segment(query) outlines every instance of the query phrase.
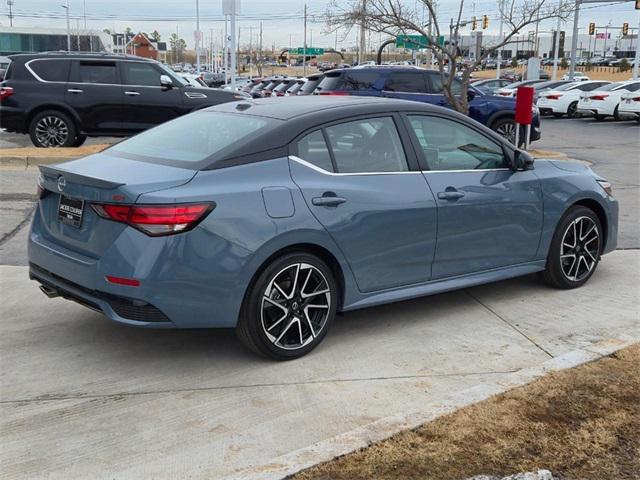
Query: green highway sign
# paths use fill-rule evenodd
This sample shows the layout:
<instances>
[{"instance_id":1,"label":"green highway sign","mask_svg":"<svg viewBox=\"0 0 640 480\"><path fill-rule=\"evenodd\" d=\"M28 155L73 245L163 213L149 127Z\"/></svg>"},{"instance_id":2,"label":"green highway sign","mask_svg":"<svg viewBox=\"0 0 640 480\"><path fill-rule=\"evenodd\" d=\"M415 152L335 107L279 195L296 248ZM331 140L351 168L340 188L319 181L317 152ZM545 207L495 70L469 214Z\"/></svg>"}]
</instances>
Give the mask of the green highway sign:
<instances>
[{"instance_id":1,"label":"green highway sign","mask_svg":"<svg viewBox=\"0 0 640 480\"><path fill-rule=\"evenodd\" d=\"M396 48L404 48L416 50L425 48L429 45L429 41L428 37L420 35L399 35L396 39ZM438 43L440 46L444 46L444 36L438 36Z\"/></svg>"},{"instance_id":2,"label":"green highway sign","mask_svg":"<svg viewBox=\"0 0 640 480\"><path fill-rule=\"evenodd\" d=\"M306 55L311 56L316 56L323 55L324 53L324 48L308 47L307 46L306 51ZM299 48L295 48L289 49L289 54L292 55L304 55L305 53L305 49L302 47L297 47Z\"/></svg>"}]
</instances>

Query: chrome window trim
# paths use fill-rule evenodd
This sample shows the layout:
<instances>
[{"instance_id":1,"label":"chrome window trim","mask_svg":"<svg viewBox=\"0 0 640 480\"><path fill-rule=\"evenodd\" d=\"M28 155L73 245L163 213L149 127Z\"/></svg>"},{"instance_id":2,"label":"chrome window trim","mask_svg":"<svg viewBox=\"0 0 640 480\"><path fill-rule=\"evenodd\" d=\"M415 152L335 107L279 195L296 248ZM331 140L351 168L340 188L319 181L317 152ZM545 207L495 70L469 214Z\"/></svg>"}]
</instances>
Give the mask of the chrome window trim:
<instances>
[{"instance_id":1,"label":"chrome window trim","mask_svg":"<svg viewBox=\"0 0 640 480\"><path fill-rule=\"evenodd\" d=\"M289 155L288 158L302 165L312 169L318 172L326 175L335 176L352 176L389 175L418 174L422 173L419 171L412 171L378 172L362 172L344 173L330 172L323 169L301 158L294 155Z\"/></svg>"},{"instance_id":2,"label":"chrome window trim","mask_svg":"<svg viewBox=\"0 0 640 480\"><path fill-rule=\"evenodd\" d=\"M421 173L453 173L470 172L474 172L478 173L480 172L503 171L513 171L509 168L494 168L492 169L470 169L448 170L422 170Z\"/></svg>"},{"instance_id":3,"label":"chrome window trim","mask_svg":"<svg viewBox=\"0 0 640 480\"><path fill-rule=\"evenodd\" d=\"M76 58L69 58L58 57L54 58L36 58L24 63L26 69L33 75L36 80L43 83L60 84L73 84L90 85L113 86L125 87L148 88L164 88L161 86L137 85L117 83L113 84L85 82L70 81L54 81L44 80L34 72L30 65L32 62L56 60L70 60L68 61L79 60ZM124 61L119 59L94 59L97 61L106 61L104 62L113 61L113 62ZM146 61L127 59L126 62L145 63L150 63ZM93 61L93 59L78 59L87 61L88 60ZM180 88L179 85L173 88Z\"/></svg>"}]
</instances>

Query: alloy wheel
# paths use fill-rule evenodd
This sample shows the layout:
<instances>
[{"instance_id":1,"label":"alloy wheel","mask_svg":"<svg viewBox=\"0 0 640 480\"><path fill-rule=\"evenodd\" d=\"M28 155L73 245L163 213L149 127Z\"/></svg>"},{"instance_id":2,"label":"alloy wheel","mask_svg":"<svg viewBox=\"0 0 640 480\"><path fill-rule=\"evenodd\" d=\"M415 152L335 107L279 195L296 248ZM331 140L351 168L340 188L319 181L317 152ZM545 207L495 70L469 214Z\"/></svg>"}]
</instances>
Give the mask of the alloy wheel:
<instances>
[{"instance_id":1,"label":"alloy wheel","mask_svg":"<svg viewBox=\"0 0 640 480\"><path fill-rule=\"evenodd\" d=\"M68 125L60 118L53 115L49 115L40 119L36 125L35 130L35 135L39 143L44 146L51 147L60 147L66 143L69 133Z\"/></svg>"},{"instance_id":2,"label":"alloy wheel","mask_svg":"<svg viewBox=\"0 0 640 480\"><path fill-rule=\"evenodd\" d=\"M296 263L287 266L278 272L271 280L263 293L261 305L261 322L264 333L271 343L280 348L288 350L294 350L302 348L308 345L318 336L325 326L331 310L331 293L328 281L320 270L312 265L304 263Z\"/></svg>"},{"instance_id":3,"label":"alloy wheel","mask_svg":"<svg viewBox=\"0 0 640 480\"><path fill-rule=\"evenodd\" d=\"M569 118L573 118L577 117L577 102L572 102L568 107L568 109L567 114Z\"/></svg>"},{"instance_id":4,"label":"alloy wheel","mask_svg":"<svg viewBox=\"0 0 640 480\"><path fill-rule=\"evenodd\" d=\"M515 122L505 122L500 125L496 130L496 134L497 133L506 139L513 144L515 143L516 126Z\"/></svg>"},{"instance_id":5,"label":"alloy wheel","mask_svg":"<svg viewBox=\"0 0 640 480\"><path fill-rule=\"evenodd\" d=\"M596 265L600 247L600 236L598 228L594 220L586 216L582 216L577 218L569 224L563 236L560 251L560 259L562 270L567 279L571 281L578 282L588 276Z\"/></svg>"}]
</instances>

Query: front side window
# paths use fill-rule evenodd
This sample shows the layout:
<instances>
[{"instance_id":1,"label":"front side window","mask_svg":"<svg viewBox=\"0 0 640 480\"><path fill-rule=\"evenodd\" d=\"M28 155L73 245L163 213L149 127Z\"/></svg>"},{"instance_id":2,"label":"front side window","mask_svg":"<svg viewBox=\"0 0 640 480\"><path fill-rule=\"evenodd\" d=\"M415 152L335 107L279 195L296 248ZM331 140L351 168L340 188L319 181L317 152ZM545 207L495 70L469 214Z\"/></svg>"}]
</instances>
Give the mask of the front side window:
<instances>
[{"instance_id":1,"label":"front side window","mask_svg":"<svg viewBox=\"0 0 640 480\"><path fill-rule=\"evenodd\" d=\"M431 85L431 89L430 93L439 94L443 94L444 90L444 85L442 77L439 73L434 72L429 74L429 78ZM453 95L460 95L462 92L462 84L458 79L454 78L452 83L451 90Z\"/></svg>"},{"instance_id":2,"label":"front side window","mask_svg":"<svg viewBox=\"0 0 640 480\"><path fill-rule=\"evenodd\" d=\"M333 168L330 154L321 130L318 130L303 137L297 144L298 157L326 171L333 172Z\"/></svg>"},{"instance_id":3,"label":"front side window","mask_svg":"<svg viewBox=\"0 0 640 480\"><path fill-rule=\"evenodd\" d=\"M400 138L394 122L391 116L354 121L325 128L339 173L399 172L408 170L407 162Z\"/></svg>"},{"instance_id":4,"label":"front side window","mask_svg":"<svg viewBox=\"0 0 640 480\"><path fill-rule=\"evenodd\" d=\"M409 117L412 128L419 142L430 170L474 170L508 168L501 146L497 143L465 125L439 117L411 115Z\"/></svg>"},{"instance_id":5,"label":"front side window","mask_svg":"<svg viewBox=\"0 0 640 480\"><path fill-rule=\"evenodd\" d=\"M145 86L153 86L160 87L161 85L160 81L161 71L157 70L150 64L139 62L122 62L121 64L124 78L122 82L126 85Z\"/></svg>"},{"instance_id":6,"label":"front side window","mask_svg":"<svg viewBox=\"0 0 640 480\"><path fill-rule=\"evenodd\" d=\"M375 71L361 71L355 70L353 71L341 71L333 73L329 72L317 87L317 91L325 91L340 90L353 91L370 90L374 88L374 84L381 75Z\"/></svg>"},{"instance_id":7,"label":"front side window","mask_svg":"<svg viewBox=\"0 0 640 480\"><path fill-rule=\"evenodd\" d=\"M35 60L29 63L28 65L35 74L41 79L45 81L66 82L68 79L69 67L70 63L69 60L63 59L44 59L42 60Z\"/></svg>"},{"instance_id":8,"label":"front side window","mask_svg":"<svg viewBox=\"0 0 640 480\"><path fill-rule=\"evenodd\" d=\"M414 72L395 72L390 74L385 87L386 90L397 92L422 93L426 93L426 86L424 76L422 73Z\"/></svg>"},{"instance_id":9,"label":"front side window","mask_svg":"<svg viewBox=\"0 0 640 480\"><path fill-rule=\"evenodd\" d=\"M115 62L101 62L81 61L78 66L78 77L77 81L83 83L112 84L118 84Z\"/></svg>"}]
</instances>

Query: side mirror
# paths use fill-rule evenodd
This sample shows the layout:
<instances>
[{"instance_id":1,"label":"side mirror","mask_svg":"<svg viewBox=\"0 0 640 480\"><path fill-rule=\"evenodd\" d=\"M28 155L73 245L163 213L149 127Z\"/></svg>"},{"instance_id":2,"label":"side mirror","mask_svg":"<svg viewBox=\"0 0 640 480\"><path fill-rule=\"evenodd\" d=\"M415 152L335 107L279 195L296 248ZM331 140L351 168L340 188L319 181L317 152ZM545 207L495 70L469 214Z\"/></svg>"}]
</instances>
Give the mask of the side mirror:
<instances>
[{"instance_id":1,"label":"side mirror","mask_svg":"<svg viewBox=\"0 0 640 480\"><path fill-rule=\"evenodd\" d=\"M475 90L469 89L467 91L467 97L468 101L472 101L475 97L477 93Z\"/></svg>"},{"instance_id":2,"label":"side mirror","mask_svg":"<svg viewBox=\"0 0 640 480\"><path fill-rule=\"evenodd\" d=\"M510 168L514 171L525 170L529 170L533 169L534 161L534 157L527 152L523 150L517 149L511 157Z\"/></svg>"},{"instance_id":3,"label":"side mirror","mask_svg":"<svg viewBox=\"0 0 640 480\"><path fill-rule=\"evenodd\" d=\"M160 85L165 89L171 89L173 86L173 82L171 78L167 75L161 75L160 78Z\"/></svg>"}]
</instances>

